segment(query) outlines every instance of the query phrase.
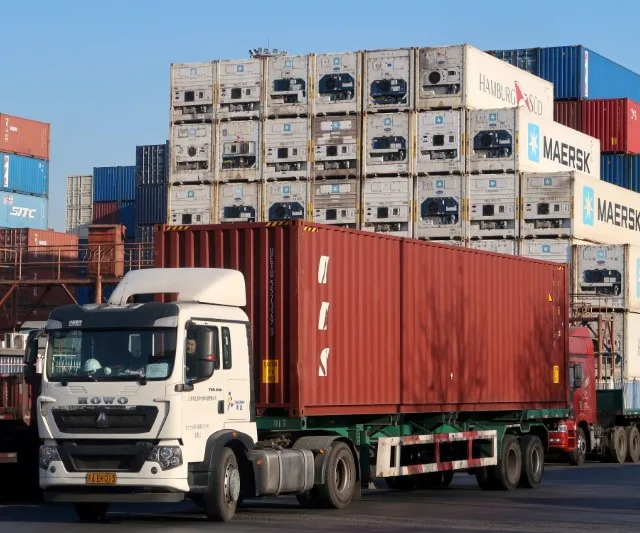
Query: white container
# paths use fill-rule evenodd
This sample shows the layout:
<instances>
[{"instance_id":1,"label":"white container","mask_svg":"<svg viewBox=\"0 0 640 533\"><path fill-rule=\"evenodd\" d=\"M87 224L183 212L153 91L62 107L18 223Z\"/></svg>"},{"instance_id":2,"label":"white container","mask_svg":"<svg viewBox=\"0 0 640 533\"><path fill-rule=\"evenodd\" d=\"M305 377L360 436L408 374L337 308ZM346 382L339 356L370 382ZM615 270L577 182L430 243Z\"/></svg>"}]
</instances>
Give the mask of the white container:
<instances>
[{"instance_id":1,"label":"white container","mask_svg":"<svg viewBox=\"0 0 640 533\"><path fill-rule=\"evenodd\" d=\"M429 111L417 113L416 121L417 151L415 165L415 171L417 175L434 174L460 174L465 172L465 148L464 139L466 113L461 110L445 110L443 111Z\"/></svg>"},{"instance_id":2,"label":"white container","mask_svg":"<svg viewBox=\"0 0 640 533\"><path fill-rule=\"evenodd\" d=\"M600 140L550 120L536 118L529 112L520 108L503 109L475 110L468 112L468 161L467 168L469 172L549 172L578 171L600 180Z\"/></svg>"},{"instance_id":3,"label":"white container","mask_svg":"<svg viewBox=\"0 0 640 533\"><path fill-rule=\"evenodd\" d=\"M409 177L388 177L386 178L368 178L363 180L361 185L362 193L363 219L362 226L363 230L403 237L412 237L412 225L413 179Z\"/></svg>"},{"instance_id":4,"label":"white container","mask_svg":"<svg viewBox=\"0 0 640 533\"><path fill-rule=\"evenodd\" d=\"M238 183L221 183L217 185L217 198L218 220L221 223L240 222L258 222L262 221L261 214L261 188L258 182L246 183L236 182Z\"/></svg>"},{"instance_id":5,"label":"white container","mask_svg":"<svg viewBox=\"0 0 640 533\"><path fill-rule=\"evenodd\" d=\"M189 183L210 183L214 181L214 129L212 123L195 123L189 124L171 125L170 151L172 163L170 167L170 176L169 180L170 184Z\"/></svg>"},{"instance_id":6,"label":"white container","mask_svg":"<svg viewBox=\"0 0 640 533\"><path fill-rule=\"evenodd\" d=\"M306 118L290 118L284 119L265 120L263 124L264 132L265 157L263 175L265 179L308 179L310 175L310 167L308 154L309 138L310 133L309 128L310 121Z\"/></svg>"},{"instance_id":7,"label":"white container","mask_svg":"<svg viewBox=\"0 0 640 533\"><path fill-rule=\"evenodd\" d=\"M261 140L260 121L254 120L243 120L241 121L229 121L218 123L218 175L220 181L244 180L260 180L262 144Z\"/></svg>"},{"instance_id":8,"label":"white container","mask_svg":"<svg viewBox=\"0 0 640 533\"><path fill-rule=\"evenodd\" d=\"M360 112L361 108L360 96L361 92L361 52L348 52L333 54L317 54L313 56L313 66L314 92L313 113L317 115L334 114L354 114Z\"/></svg>"},{"instance_id":9,"label":"white container","mask_svg":"<svg viewBox=\"0 0 640 533\"><path fill-rule=\"evenodd\" d=\"M312 124L313 159L314 157L313 172L314 177L319 178L351 177L355 178L359 176L360 159L359 154L360 121L358 117L314 117Z\"/></svg>"},{"instance_id":10,"label":"white container","mask_svg":"<svg viewBox=\"0 0 640 533\"><path fill-rule=\"evenodd\" d=\"M66 189L67 197L67 209L91 208L93 201L93 175L85 175L83 176L68 176Z\"/></svg>"},{"instance_id":11,"label":"white container","mask_svg":"<svg viewBox=\"0 0 640 533\"><path fill-rule=\"evenodd\" d=\"M450 108L487 109L498 107L522 107L534 116L553 120L553 84L505 62L469 45L457 45L444 47L422 48L417 50L417 68L415 96L417 109Z\"/></svg>"},{"instance_id":12,"label":"white container","mask_svg":"<svg viewBox=\"0 0 640 533\"><path fill-rule=\"evenodd\" d=\"M92 205L88 207L75 207L67 208L66 213L66 232L71 233L78 234L80 239L84 239L88 238L88 227L92 224L93 218L93 210Z\"/></svg>"},{"instance_id":13,"label":"white container","mask_svg":"<svg viewBox=\"0 0 640 533\"><path fill-rule=\"evenodd\" d=\"M211 185L181 185L169 187L169 224L176 225L197 225L214 223L215 186Z\"/></svg>"},{"instance_id":14,"label":"white container","mask_svg":"<svg viewBox=\"0 0 640 533\"><path fill-rule=\"evenodd\" d=\"M266 96L265 117L300 116L309 114L310 56L272 56L267 59L267 73L268 85L266 89Z\"/></svg>"},{"instance_id":15,"label":"white container","mask_svg":"<svg viewBox=\"0 0 640 533\"><path fill-rule=\"evenodd\" d=\"M519 200L519 176L515 174L483 174L466 176L467 186L466 191L469 207L469 228L468 235L469 239L499 238L517 238L519 234L518 204Z\"/></svg>"},{"instance_id":16,"label":"white container","mask_svg":"<svg viewBox=\"0 0 640 533\"><path fill-rule=\"evenodd\" d=\"M170 81L172 97L171 108L171 118L174 123L201 121L212 121L214 117L214 96L216 62L198 62L196 63L172 64Z\"/></svg>"},{"instance_id":17,"label":"white container","mask_svg":"<svg viewBox=\"0 0 640 533\"><path fill-rule=\"evenodd\" d=\"M518 255L517 242L516 240L506 239L485 239L483 240L473 240L468 243L468 247L472 249L480 250L511 255Z\"/></svg>"},{"instance_id":18,"label":"white container","mask_svg":"<svg viewBox=\"0 0 640 533\"><path fill-rule=\"evenodd\" d=\"M414 70L414 51L409 48L372 50L364 51L364 102L365 112L369 113L383 111L406 111L413 108L413 83L412 74Z\"/></svg>"},{"instance_id":19,"label":"white container","mask_svg":"<svg viewBox=\"0 0 640 533\"><path fill-rule=\"evenodd\" d=\"M519 250L518 255L524 257L548 261L571 264L573 256L572 250L574 245L579 244L584 244L584 241L573 239L527 239L519 241Z\"/></svg>"},{"instance_id":20,"label":"white container","mask_svg":"<svg viewBox=\"0 0 640 533\"><path fill-rule=\"evenodd\" d=\"M640 248L636 246L624 245L583 245L574 247L573 254L575 269L575 292L581 300L595 307L605 307L637 312L640 311Z\"/></svg>"},{"instance_id":21,"label":"white container","mask_svg":"<svg viewBox=\"0 0 640 533\"><path fill-rule=\"evenodd\" d=\"M265 221L278 221L294 219L306 219L307 209L309 201L309 182L303 181L290 182L279 181L263 183L265 206L264 217Z\"/></svg>"},{"instance_id":22,"label":"white container","mask_svg":"<svg viewBox=\"0 0 640 533\"><path fill-rule=\"evenodd\" d=\"M311 194L311 203L313 207L313 222L334 225L351 228L358 228L358 210L360 199L360 190L361 180L355 179L340 179L336 180L315 180L312 185Z\"/></svg>"},{"instance_id":23,"label":"white container","mask_svg":"<svg viewBox=\"0 0 640 533\"><path fill-rule=\"evenodd\" d=\"M410 170L410 160L411 156L410 143L410 113L374 113L366 116L364 129L365 149L363 169L364 176L409 174Z\"/></svg>"},{"instance_id":24,"label":"white container","mask_svg":"<svg viewBox=\"0 0 640 533\"><path fill-rule=\"evenodd\" d=\"M465 228L463 224L463 200L464 188L463 177L458 175L449 176L429 176L416 178L416 219L414 237L421 239L454 239L465 240Z\"/></svg>"},{"instance_id":25,"label":"white container","mask_svg":"<svg viewBox=\"0 0 640 533\"><path fill-rule=\"evenodd\" d=\"M606 352L612 352L616 355L612 358L606 355L602 356L603 368L603 375L598 380L600 386L605 389L620 388L622 380L631 380L640 378L640 313L622 312L615 312L614 317L614 346L612 351L610 336L606 334L603 344ZM595 365L597 375L598 369L598 360L596 356Z\"/></svg>"},{"instance_id":26,"label":"white container","mask_svg":"<svg viewBox=\"0 0 640 533\"><path fill-rule=\"evenodd\" d=\"M217 118L222 120L227 119L238 119L257 118L261 115L263 63L261 59L243 59L241 60L225 60L217 62L218 97L217 102Z\"/></svg>"}]
</instances>

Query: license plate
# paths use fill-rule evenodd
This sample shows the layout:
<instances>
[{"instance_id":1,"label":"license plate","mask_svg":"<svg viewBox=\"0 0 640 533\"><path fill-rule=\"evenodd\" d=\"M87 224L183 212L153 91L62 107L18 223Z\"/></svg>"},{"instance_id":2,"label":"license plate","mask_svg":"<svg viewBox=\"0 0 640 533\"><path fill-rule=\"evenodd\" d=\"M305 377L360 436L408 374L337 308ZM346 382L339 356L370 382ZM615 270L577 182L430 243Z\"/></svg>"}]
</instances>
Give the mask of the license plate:
<instances>
[{"instance_id":1,"label":"license plate","mask_svg":"<svg viewBox=\"0 0 640 533\"><path fill-rule=\"evenodd\" d=\"M117 482L117 474L113 473L88 473L86 476L86 483L90 485L115 485Z\"/></svg>"}]
</instances>

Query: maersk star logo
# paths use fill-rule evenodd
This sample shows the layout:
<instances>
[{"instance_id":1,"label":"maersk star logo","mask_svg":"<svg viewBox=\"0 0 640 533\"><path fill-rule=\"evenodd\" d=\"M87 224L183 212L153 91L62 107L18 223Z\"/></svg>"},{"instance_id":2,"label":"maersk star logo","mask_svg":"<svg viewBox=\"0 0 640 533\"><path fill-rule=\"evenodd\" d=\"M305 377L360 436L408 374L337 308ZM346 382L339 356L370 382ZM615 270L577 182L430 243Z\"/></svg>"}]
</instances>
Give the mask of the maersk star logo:
<instances>
[{"instance_id":1,"label":"maersk star logo","mask_svg":"<svg viewBox=\"0 0 640 533\"><path fill-rule=\"evenodd\" d=\"M540 152L539 148L540 138L540 129L538 125L529 122L528 127L528 158L530 161L538 163L540 160Z\"/></svg>"},{"instance_id":2,"label":"maersk star logo","mask_svg":"<svg viewBox=\"0 0 640 533\"><path fill-rule=\"evenodd\" d=\"M595 204L595 197L593 187L583 186L583 224L589 226L594 226Z\"/></svg>"}]
</instances>

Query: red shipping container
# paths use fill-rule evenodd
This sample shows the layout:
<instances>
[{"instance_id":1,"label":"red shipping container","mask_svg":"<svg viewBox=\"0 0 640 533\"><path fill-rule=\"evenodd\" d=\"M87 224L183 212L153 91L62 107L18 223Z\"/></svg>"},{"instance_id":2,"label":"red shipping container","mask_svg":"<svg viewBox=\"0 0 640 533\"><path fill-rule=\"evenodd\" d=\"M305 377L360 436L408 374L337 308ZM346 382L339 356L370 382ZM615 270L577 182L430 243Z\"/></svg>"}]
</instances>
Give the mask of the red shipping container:
<instances>
[{"instance_id":1,"label":"red shipping container","mask_svg":"<svg viewBox=\"0 0 640 533\"><path fill-rule=\"evenodd\" d=\"M101 276L121 277L124 273L125 255L124 231L124 226L117 224L94 224L89 227L87 254L88 272L93 275L100 273Z\"/></svg>"},{"instance_id":2,"label":"red shipping container","mask_svg":"<svg viewBox=\"0 0 640 533\"><path fill-rule=\"evenodd\" d=\"M4 114L0 114L0 152L12 153L43 159L48 161L50 157L50 124L19 117Z\"/></svg>"},{"instance_id":3,"label":"red shipping container","mask_svg":"<svg viewBox=\"0 0 640 533\"><path fill-rule=\"evenodd\" d=\"M100 225L108 225L119 224L119 202L94 202L93 207L93 224Z\"/></svg>"},{"instance_id":4,"label":"red shipping container","mask_svg":"<svg viewBox=\"0 0 640 533\"><path fill-rule=\"evenodd\" d=\"M222 267L242 270L247 284L247 313L251 323L255 373L256 407L261 414L267 409L281 409L293 416L411 412L462 411L567 408L566 346L568 331L567 273L564 265L297 221L276 223L178 227L163 227L155 235L157 267Z\"/></svg>"},{"instance_id":5,"label":"red shipping container","mask_svg":"<svg viewBox=\"0 0 640 533\"><path fill-rule=\"evenodd\" d=\"M554 101L554 121L578 131L582 131L582 104L580 100L570 100L566 101Z\"/></svg>"}]
</instances>

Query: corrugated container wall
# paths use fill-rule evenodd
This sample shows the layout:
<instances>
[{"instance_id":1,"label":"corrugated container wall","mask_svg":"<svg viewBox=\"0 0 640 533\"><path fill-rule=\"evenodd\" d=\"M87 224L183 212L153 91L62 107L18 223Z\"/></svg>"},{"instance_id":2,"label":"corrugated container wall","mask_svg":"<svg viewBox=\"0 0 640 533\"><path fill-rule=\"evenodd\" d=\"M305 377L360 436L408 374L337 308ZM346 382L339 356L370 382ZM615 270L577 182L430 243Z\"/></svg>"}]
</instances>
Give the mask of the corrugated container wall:
<instances>
[{"instance_id":1,"label":"corrugated container wall","mask_svg":"<svg viewBox=\"0 0 640 533\"><path fill-rule=\"evenodd\" d=\"M248 315L251 323L258 413L276 408L295 416L305 415L445 411L511 410L525 408L566 408L567 275L563 267L549 263L296 221L277 226L262 224L233 224L214 226L192 226L185 231L167 230L156 234L156 267L222 267L238 269L245 275ZM523 290L522 279L530 280Z\"/></svg>"},{"instance_id":2,"label":"corrugated container wall","mask_svg":"<svg viewBox=\"0 0 640 533\"><path fill-rule=\"evenodd\" d=\"M582 131L582 108L581 101L577 100L571 100L567 101L554 101L554 121L579 131Z\"/></svg>"},{"instance_id":3,"label":"corrugated container wall","mask_svg":"<svg viewBox=\"0 0 640 533\"><path fill-rule=\"evenodd\" d=\"M601 180L611 183L620 187L631 188L631 181L629 161L627 156L620 154L601 154Z\"/></svg>"},{"instance_id":4,"label":"corrugated container wall","mask_svg":"<svg viewBox=\"0 0 640 533\"><path fill-rule=\"evenodd\" d=\"M137 186L158 185L166 184L168 180L169 164L169 144L167 140L166 144L137 146L136 149L136 182Z\"/></svg>"},{"instance_id":5,"label":"corrugated container wall","mask_svg":"<svg viewBox=\"0 0 640 533\"><path fill-rule=\"evenodd\" d=\"M120 202L118 206L119 218L118 224L119 223L125 226L125 238L135 238L136 218L136 206L135 202Z\"/></svg>"},{"instance_id":6,"label":"corrugated container wall","mask_svg":"<svg viewBox=\"0 0 640 533\"><path fill-rule=\"evenodd\" d=\"M48 229L48 198L14 193L9 193L0 191L0 227L13 228L23 228L44 229Z\"/></svg>"},{"instance_id":7,"label":"corrugated container wall","mask_svg":"<svg viewBox=\"0 0 640 533\"><path fill-rule=\"evenodd\" d=\"M136 188L136 166L115 166L113 167L94 167L93 172L93 188L94 202L126 202L135 200Z\"/></svg>"},{"instance_id":8,"label":"corrugated container wall","mask_svg":"<svg viewBox=\"0 0 640 533\"><path fill-rule=\"evenodd\" d=\"M92 224L119 224L119 202L95 202L93 206L93 219Z\"/></svg>"},{"instance_id":9,"label":"corrugated container wall","mask_svg":"<svg viewBox=\"0 0 640 533\"><path fill-rule=\"evenodd\" d=\"M0 114L0 152L13 153L26 156L49 160L50 152L50 124L5 114Z\"/></svg>"},{"instance_id":10,"label":"corrugated container wall","mask_svg":"<svg viewBox=\"0 0 640 533\"><path fill-rule=\"evenodd\" d=\"M2 176L2 190L35 195L40 196L48 196L49 188L49 165L48 161L24 156L2 153L0 156L3 171Z\"/></svg>"},{"instance_id":11,"label":"corrugated container wall","mask_svg":"<svg viewBox=\"0 0 640 533\"><path fill-rule=\"evenodd\" d=\"M137 224L164 224L167 220L167 204L168 188L164 183L157 185L148 185L138 187L136 201L136 220Z\"/></svg>"}]
</instances>

